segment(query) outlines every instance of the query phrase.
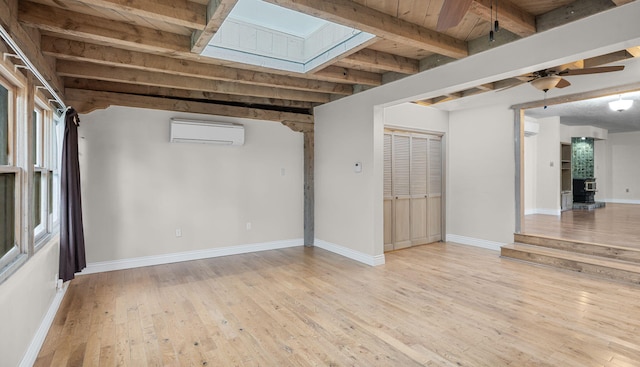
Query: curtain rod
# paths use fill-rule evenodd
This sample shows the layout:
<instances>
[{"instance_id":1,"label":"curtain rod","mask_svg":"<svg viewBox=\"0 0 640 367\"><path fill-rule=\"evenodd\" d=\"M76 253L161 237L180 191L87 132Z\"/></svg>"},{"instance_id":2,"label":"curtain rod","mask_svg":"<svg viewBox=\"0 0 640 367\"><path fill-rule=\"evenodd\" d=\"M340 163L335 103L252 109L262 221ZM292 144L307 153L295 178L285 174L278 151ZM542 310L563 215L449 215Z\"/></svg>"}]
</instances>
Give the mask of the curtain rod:
<instances>
[{"instance_id":1,"label":"curtain rod","mask_svg":"<svg viewBox=\"0 0 640 367\"><path fill-rule=\"evenodd\" d=\"M13 40L10 35L4 27L0 23L0 34L2 38L14 51L22 61L38 80L51 94L62 109L66 109L66 105L60 97L47 81L34 66L17 44Z\"/></svg>"}]
</instances>

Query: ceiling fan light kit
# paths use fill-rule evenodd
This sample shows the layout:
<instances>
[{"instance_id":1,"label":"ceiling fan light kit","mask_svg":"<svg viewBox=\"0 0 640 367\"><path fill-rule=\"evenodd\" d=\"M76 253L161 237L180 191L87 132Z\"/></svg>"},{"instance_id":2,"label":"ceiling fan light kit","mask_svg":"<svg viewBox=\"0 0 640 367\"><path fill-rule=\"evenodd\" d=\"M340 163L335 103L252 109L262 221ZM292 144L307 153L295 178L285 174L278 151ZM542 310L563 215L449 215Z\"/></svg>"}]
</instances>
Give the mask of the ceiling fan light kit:
<instances>
[{"instance_id":1,"label":"ceiling fan light kit","mask_svg":"<svg viewBox=\"0 0 640 367\"><path fill-rule=\"evenodd\" d=\"M628 110L633 104L633 100L623 100L620 95L618 100L613 101L609 102L609 108L614 111L622 112Z\"/></svg>"},{"instance_id":2,"label":"ceiling fan light kit","mask_svg":"<svg viewBox=\"0 0 640 367\"><path fill-rule=\"evenodd\" d=\"M546 92L551 89L557 86L562 79L562 77L555 75L551 75L536 79L535 79L530 82L536 89Z\"/></svg>"}]
</instances>

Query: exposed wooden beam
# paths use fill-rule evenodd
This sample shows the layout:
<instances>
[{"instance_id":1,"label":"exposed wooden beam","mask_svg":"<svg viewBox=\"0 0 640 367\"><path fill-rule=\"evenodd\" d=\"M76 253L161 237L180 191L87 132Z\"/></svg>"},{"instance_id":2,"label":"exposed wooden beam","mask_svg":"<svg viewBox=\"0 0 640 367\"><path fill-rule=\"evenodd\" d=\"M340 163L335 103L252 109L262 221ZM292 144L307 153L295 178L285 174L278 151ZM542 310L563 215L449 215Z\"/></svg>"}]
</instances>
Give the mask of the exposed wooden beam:
<instances>
[{"instance_id":1,"label":"exposed wooden beam","mask_svg":"<svg viewBox=\"0 0 640 367\"><path fill-rule=\"evenodd\" d=\"M237 0L210 0L206 8L207 19L205 29L194 31L191 38L192 42L191 51L195 53L200 54L211 40L222 24L237 2Z\"/></svg>"},{"instance_id":2,"label":"exposed wooden beam","mask_svg":"<svg viewBox=\"0 0 640 367\"><path fill-rule=\"evenodd\" d=\"M589 68L622 61L636 57L630 53L626 50L622 50L620 51L611 53L595 57L589 58L584 60L584 68Z\"/></svg>"},{"instance_id":3,"label":"exposed wooden beam","mask_svg":"<svg viewBox=\"0 0 640 367\"><path fill-rule=\"evenodd\" d=\"M194 61L174 58L166 56L138 52L59 38L44 36L42 40L43 52L61 59L97 63L106 65L150 71L155 71L171 73L178 75L197 77L215 80L231 81L246 84L337 94L348 95L353 93L353 86L346 84L341 84L267 73L202 63Z\"/></svg>"},{"instance_id":4,"label":"exposed wooden beam","mask_svg":"<svg viewBox=\"0 0 640 367\"><path fill-rule=\"evenodd\" d=\"M535 16L525 11L510 1L506 0L500 0L497 5L497 18L499 21L500 27L520 36L525 37L536 33L536 23ZM471 5L469 11L479 16L488 22L493 18L495 21L496 2L491 0L474 0ZM491 12L492 2L494 14L492 16Z\"/></svg>"},{"instance_id":5,"label":"exposed wooden beam","mask_svg":"<svg viewBox=\"0 0 640 367\"><path fill-rule=\"evenodd\" d=\"M351 66L363 66L378 69L406 74L414 74L419 72L419 61L417 60L383 52L368 49L364 49L340 60L341 63Z\"/></svg>"},{"instance_id":6,"label":"exposed wooden beam","mask_svg":"<svg viewBox=\"0 0 640 367\"><path fill-rule=\"evenodd\" d=\"M610 0L577 0L567 5L556 9L536 17L537 30L540 32L548 30L577 20L615 7L615 4Z\"/></svg>"},{"instance_id":7,"label":"exposed wooden beam","mask_svg":"<svg viewBox=\"0 0 640 367\"><path fill-rule=\"evenodd\" d=\"M196 90L220 93L247 95L269 98L286 99L302 101L325 103L331 100L330 94L325 93L311 92L250 85L220 81L209 80L195 77L188 77L164 73L129 69L71 61L59 60L57 66L57 73L62 76L119 82L191 90Z\"/></svg>"},{"instance_id":8,"label":"exposed wooden beam","mask_svg":"<svg viewBox=\"0 0 640 367\"><path fill-rule=\"evenodd\" d=\"M18 22L18 2L10 0L0 0L0 24L12 39L42 76L50 85L59 96L63 99L63 93L62 80L55 74L54 60L49 60L40 53L39 43L33 39L29 33Z\"/></svg>"},{"instance_id":9,"label":"exposed wooden beam","mask_svg":"<svg viewBox=\"0 0 640 367\"><path fill-rule=\"evenodd\" d=\"M190 37L186 36L107 19L64 10L27 1L20 2L19 17L20 22L39 29L96 42L103 42L132 49L139 49L156 52L174 53L179 52L190 53Z\"/></svg>"},{"instance_id":10,"label":"exposed wooden beam","mask_svg":"<svg viewBox=\"0 0 640 367\"><path fill-rule=\"evenodd\" d=\"M465 42L438 32L402 20L398 18L349 0L326 0L322 1L312 0L264 0L277 5L361 30L376 35L381 38L415 47L455 58L461 58L468 55L467 47Z\"/></svg>"},{"instance_id":11,"label":"exposed wooden beam","mask_svg":"<svg viewBox=\"0 0 640 367\"><path fill-rule=\"evenodd\" d=\"M204 5L189 1L183 0L178 0L163 2L151 0L82 0L83 4L89 5L130 14L181 26L193 29L204 29L205 25L205 16L206 8Z\"/></svg>"},{"instance_id":12,"label":"exposed wooden beam","mask_svg":"<svg viewBox=\"0 0 640 367\"><path fill-rule=\"evenodd\" d=\"M640 46L636 46L638 47L632 47L627 49L626 51L631 55L634 57L640 57Z\"/></svg>"},{"instance_id":13,"label":"exposed wooden beam","mask_svg":"<svg viewBox=\"0 0 640 367\"><path fill-rule=\"evenodd\" d=\"M91 90L140 95L145 95L198 101L227 102L251 105L274 106L296 109L311 109L317 105L317 103L269 98L200 91L179 89L124 83L106 81L64 77L64 84L66 88Z\"/></svg>"},{"instance_id":14,"label":"exposed wooden beam","mask_svg":"<svg viewBox=\"0 0 640 367\"><path fill-rule=\"evenodd\" d=\"M275 111L262 109L232 106L210 103L179 100L165 98L106 92L91 91L74 89L66 89L66 98L69 105L74 107L80 113L88 113L95 110L107 108L112 105L173 111L205 114L281 122L286 121L297 121L303 123L313 123L313 115Z\"/></svg>"},{"instance_id":15,"label":"exposed wooden beam","mask_svg":"<svg viewBox=\"0 0 640 367\"><path fill-rule=\"evenodd\" d=\"M330 66L314 73L315 76L328 80L339 82L343 82L355 84L360 84L364 85L377 86L382 84L382 75L375 73L353 69L344 68L335 66Z\"/></svg>"}]
</instances>

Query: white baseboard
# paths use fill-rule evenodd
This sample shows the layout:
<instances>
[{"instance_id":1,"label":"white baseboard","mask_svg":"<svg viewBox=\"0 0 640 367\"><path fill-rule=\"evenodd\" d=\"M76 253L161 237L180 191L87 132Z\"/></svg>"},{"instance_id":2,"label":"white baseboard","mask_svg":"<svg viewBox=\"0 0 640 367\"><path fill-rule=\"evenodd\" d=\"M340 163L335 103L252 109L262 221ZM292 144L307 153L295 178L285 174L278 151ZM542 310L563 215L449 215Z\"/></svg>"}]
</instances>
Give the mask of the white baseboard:
<instances>
[{"instance_id":1,"label":"white baseboard","mask_svg":"<svg viewBox=\"0 0 640 367\"><path fill-rule=\"evenodd\" d=\"M325 241L317 239L314 239L314 246L318 247L351 259L368 265L373 266L383 265L385 262L385 258L384 254L378 255L370 255L357 251L335 244Z\"/></svg>"},{"instance_id":2,"label":"white baseboard","mask_svg":"<svg viewBox=\"0 0 640 367\"><path fill-rule=\"evenodd\" d=\"M561 209L551 209L539 208L534 210L537 212L534 214L551 215L556 216L560 216L561 214Z\"/></svg>"},{"instance_id":3,"label":"white baseboard","mask_svg":"<svg viewBox=\"0 0 640 367\"><path fill-rule=\"evenodd\" d=\"M47 312L44 317L29 346L19 366L20 367L29 367L33 366L55 317L61 303L67 290L68 283L65 283L56 293L51 303Z\"/></svg>"},{"instance_id":4,"label":"white baseboard","mask_svg":"<svg viewBox=\"0 0 640 367\"><path fill-rule=\"evenodd\" d=\"M446 242L453 242L461 244L466 245L488 249L496 251L500 251L501 246L507 245L503 243L474 238L452 234L446 234Z\"/></svg>"},{"instance_id":5,"label":"white baseboard","mask_svg":"<svg viewBox=\"0 0 640 367\"><path fill-rule=\"evenodd\" d=\"M620 199L604 199L603 202L608 203L630 204L640 204L640 200L636 200Z\"/></svg>"},{"instance_id":6,"label":"white baseboard","mask_svg":"<svg viewBox=\"0 0 640 367\"><path fill-rule=\"evenodd\" d=\"M192 251L159 255L101 262L89 263L80 275L127 269L140 267L157 265L201 259L234 255L269 250L280 249L305 245L303 239L287 240L234 246Z\"/></svg>"}]
</instances>

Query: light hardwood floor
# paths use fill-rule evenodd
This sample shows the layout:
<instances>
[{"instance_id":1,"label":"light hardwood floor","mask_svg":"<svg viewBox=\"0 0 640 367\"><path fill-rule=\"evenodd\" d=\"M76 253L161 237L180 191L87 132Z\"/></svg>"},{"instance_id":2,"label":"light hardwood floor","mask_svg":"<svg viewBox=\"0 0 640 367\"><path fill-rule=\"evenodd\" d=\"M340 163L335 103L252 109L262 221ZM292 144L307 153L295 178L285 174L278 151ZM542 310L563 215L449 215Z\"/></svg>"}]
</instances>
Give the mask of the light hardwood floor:
<instances>
[{"instance_id":1,"label":"light hardwood floor","mask_svg":"<svg viewBox=\"0 0 640 367\"><path fill-rule=\"evenodd\" d=\"M438 243L385 254L387 263L378 267L369 267L317 248L294 248L81 276L72 282L36 362L36 366L440 366L608 366L639 366L640 357L640 288L500 258L497 252L454 244Z\"/></svg>"},{"instance_id":2,"label":"light hardwood floor","mask_svg":"<svg viewBox=\"0 0 640 367\"><path fill-rule=\"evenodd\" d=\"M526 215L524 220L523 233L535 235L543 235L551 237L627 247L640 248L640 205L628 204L617 204L607 203L606 207L593 210L573 210L562 212L561 216L545 215L536 214L532 215Z\"/></svg>"}]
</instances>

